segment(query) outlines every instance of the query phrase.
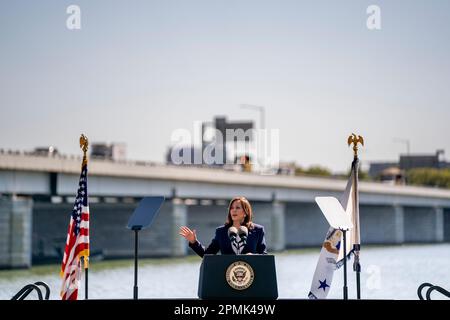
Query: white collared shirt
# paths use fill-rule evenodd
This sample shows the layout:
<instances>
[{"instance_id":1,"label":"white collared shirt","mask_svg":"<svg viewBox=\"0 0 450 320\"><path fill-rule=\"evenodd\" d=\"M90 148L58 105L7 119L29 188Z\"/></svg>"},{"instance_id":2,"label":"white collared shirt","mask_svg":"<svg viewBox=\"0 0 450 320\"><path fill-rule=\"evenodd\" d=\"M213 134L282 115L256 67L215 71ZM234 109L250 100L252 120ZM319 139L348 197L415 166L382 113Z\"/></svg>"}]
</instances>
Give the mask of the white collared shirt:
<instances>
[{"instance_id":1,"label":"white collared shirt","mask_svg":"<svg viewBox=\"0 0 450 320\"><path fill-rule=\"evenodd\" d=\"M235 240L236 241L231 243L232 248L236 255L241 254L244 247L244 243L243 243L241 238L237 235Z\"/></svg>"}]
</instances>

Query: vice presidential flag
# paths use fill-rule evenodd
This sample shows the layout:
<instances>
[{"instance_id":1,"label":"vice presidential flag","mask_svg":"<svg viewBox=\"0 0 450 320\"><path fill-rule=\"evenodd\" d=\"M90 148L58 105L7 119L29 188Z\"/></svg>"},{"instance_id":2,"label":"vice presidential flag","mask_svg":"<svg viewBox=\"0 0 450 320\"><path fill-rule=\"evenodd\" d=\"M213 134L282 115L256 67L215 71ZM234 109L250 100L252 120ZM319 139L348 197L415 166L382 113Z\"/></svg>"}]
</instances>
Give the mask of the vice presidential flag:
<instances>
[{"instance_id":1,"label":"vice presidential flag","mask_svg":"<svg viewBox=\"0 0 450 320\"><path fill-rule=\"evenodd\" d=\"M322 299L326 298L329 292L333 277L334 271L343 265L344 260L344 256L342 240L343 235L341 230L330 227L327 233L321 250L308 297L311 299ZM347 255L346 259L350 259L351 255L354 251L354 245L360 245L358 200L355 196L354 188L357 188L357 182L358 162L353 162L352 167L351 174L347 183L346 188L340 202L344 210L350 217L354 227L346 235L347 245L346 243Z\"/></svg>"},{"instance_id":2,"label":"vice presidential flag","mask_svg":"<svg viewBox=\"0 0 450 320\"><path fill-rule=\"evenodd\" d=\"M61 276L63 280L62 286L60 294L63 300L76 300L78 296L78 289L81 276L81 263L80 258L83 257L86 264L89 256L89 211L87 185L87 160L83 159L82 169L79 181L79 185L76 198L73 209L71 214L63 260L61 270Z\"/></svg>"}]
</instances>

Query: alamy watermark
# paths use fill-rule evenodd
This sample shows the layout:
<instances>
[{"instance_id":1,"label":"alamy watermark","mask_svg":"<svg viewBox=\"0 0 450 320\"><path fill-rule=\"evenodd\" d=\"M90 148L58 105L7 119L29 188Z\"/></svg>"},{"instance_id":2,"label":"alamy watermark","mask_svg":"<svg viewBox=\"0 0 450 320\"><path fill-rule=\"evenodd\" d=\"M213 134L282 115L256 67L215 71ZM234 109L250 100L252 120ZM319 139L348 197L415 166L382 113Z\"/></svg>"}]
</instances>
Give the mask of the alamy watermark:
<instances>
[{"instance_id":1,"label":"alamy watermark","mask_svg":"<svg viewBox=\"0 0 450 320\"><path fill-rule=\"evenodd\" d=\"M77 5L71 5L67 7L66 12L69 15L66 20L66 25L67 29L72 30L80 30L81 28L81 10L79 6Z\"/></svg>"},{"instance_id":2,"label":"alamy watermark","mask_svg":"<svg viewBox=\"0 0 450 320\"><path fill-rule=\"evenodd\" d=\"M367 268L367 272L369 275L366 281L366 288L370 290L380 290L381 288L381 269L379 266L375 265L369 265Z\"/></svg>"},{"instance_id":3,"label":"alamy watermark","mask_svg":"<svg viewBox=\"0 0 450 320\"><path fill-rule=\"evenodd\" d=\"M216 166L242 164L243 158L249 164L260 169L264 169L265 173L275 172L279 167L279 129L226 129L224 133L216 129L211 129L207 132L202 132L200 121L195 121L193 131L182 128L177 129L172 132L171 138L170 163L178 165L205 165Z\"/></svg>"},{"instance_id":4,"label":"alamy watermark","mask_svg":"<svg viewBox=\"0 0 450 320\"><path fill-rule=\"evenodd\" d=\"M379 6L377 5L371 5L367 7L366 12L369 16L368 16L366 21L366 25L369 30L381 30L381 10Z\"/></svg>"}]
</instances>

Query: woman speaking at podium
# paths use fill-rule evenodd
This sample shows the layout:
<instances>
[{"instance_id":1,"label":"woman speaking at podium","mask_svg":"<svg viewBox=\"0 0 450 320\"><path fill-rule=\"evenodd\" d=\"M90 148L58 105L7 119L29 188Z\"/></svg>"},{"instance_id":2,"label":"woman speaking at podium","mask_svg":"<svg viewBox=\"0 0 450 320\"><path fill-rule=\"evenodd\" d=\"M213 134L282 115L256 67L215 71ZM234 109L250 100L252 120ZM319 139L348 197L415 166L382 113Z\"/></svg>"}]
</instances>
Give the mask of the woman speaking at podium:
<instances>
[{"instance_id":1,"label":"woman speaking at podium","mask_svg":"<svg viewBox=\"0 0 450 320\"><path fill-rule=\"evenodd\" d=\"M244 197L235 197L230 202L226 221L224 225L217 228L214 237L209 245L206 249L197 239L196 230L192 230L185 226L180 227L179 234L189 241L189 245L201 258L206 254L215 254L220 251L223 254L267 254L264 232L264 227L252 222L253 215L251 206L248 200Z\"/></svg>"}]
</instances>

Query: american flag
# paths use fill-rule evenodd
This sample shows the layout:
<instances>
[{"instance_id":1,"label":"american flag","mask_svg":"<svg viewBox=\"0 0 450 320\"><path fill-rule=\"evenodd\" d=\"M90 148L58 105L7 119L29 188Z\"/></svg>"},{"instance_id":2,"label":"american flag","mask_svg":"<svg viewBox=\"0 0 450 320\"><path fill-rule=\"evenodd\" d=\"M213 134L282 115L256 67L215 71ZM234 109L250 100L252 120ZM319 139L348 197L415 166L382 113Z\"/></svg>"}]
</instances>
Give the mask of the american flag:
<instances>
[{"instance_id":1,"label":"american flag","mask_svg":"<svg viewBox=\"0 0 450 320\"><path fill-rule=\"evenodd\" d=\"M74 205L71 215L68 231L66 245L61 270L61 276L63 280L62 288L60 293L62 300L76 300L78 296L78 288L81 275L81 264L80 257L84 256L85 266L86 268L89 255L89 211L87 185L87 161L83 158L83 162L76 199Z\"/></svg>"}]
</instances>

